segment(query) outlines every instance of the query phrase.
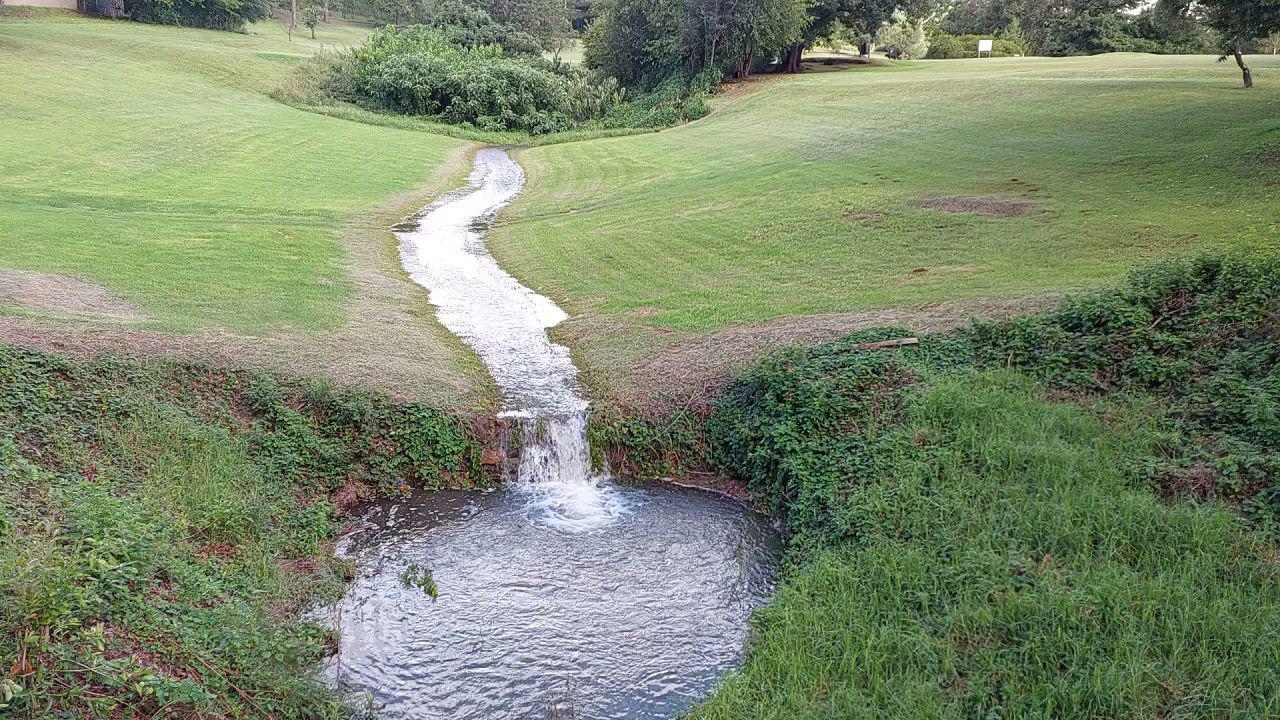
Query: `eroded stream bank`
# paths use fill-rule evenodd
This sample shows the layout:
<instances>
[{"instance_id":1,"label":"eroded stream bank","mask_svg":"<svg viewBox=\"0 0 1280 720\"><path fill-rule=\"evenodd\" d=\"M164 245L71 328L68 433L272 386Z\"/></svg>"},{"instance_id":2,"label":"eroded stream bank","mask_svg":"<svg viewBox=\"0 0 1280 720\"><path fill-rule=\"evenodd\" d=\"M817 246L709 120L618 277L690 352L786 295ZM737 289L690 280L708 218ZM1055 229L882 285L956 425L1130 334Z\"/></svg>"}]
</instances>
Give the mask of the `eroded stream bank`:
<instances>
[{"instance_id":1,"label":"eroded stream bank","mask_svg":"<svg viewBox=\"0 0 1280 720\"><path fill-rule=\"evenodd\" d=\"M483 237L496 213L520 192L524 175L503 149L480 149L467 187L442 197L399 233L403 263L413 280L427 288L442 324L478 352L502 392L502 418L512 424L519 456L510 464L503 489L488 493L423 493L407 503L376 503L359 510L361 530L339 548L358 562L356 579L332 615L343 639L330 667L334 679L370 695L390 718L543 717L551 708L576 718L662 718L678 713L701 698L740 658L749 614L772 590L780 543L767 519L726 498L668 486L621 486L592 469L587 434L588 405L567 348L552 343L546 331L568 316L550 300L523 286L487 253ZM433 570L438 599L404 579L423 567Z\"/></svg>"}]
</instances>

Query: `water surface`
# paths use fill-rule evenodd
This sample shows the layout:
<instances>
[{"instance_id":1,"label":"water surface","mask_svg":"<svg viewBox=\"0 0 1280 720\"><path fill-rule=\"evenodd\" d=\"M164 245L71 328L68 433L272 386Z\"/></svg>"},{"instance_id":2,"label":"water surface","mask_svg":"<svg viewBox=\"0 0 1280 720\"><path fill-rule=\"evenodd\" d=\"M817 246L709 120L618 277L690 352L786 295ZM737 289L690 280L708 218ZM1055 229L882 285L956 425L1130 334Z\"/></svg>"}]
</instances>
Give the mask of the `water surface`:
<instances>
[{"instance_id":1,"label":"water surface","mask_svg":"<svg viewBox=\"0 0 1280 720\"><path fill-rule=\"evenodd\" d=\"M339 549L356 559L359 573L339 609L343 637L333 670L344 683L371 690L385 718L426 719L545 718L550 705L564 712L571 701L580 719L671 717L703 697L740 658L749 614L772 590L779 543L767 519L724 497L667 486L629 486L617 489L632 511L602 530L572 533L538 521L519 492L465 493L423 493L409 503L370 504L361 518L368 529L350 538ZM418 587L405 588L400 577L410 563L432 567L440 595L434 602Z\"/></svg>"}]
</instances>

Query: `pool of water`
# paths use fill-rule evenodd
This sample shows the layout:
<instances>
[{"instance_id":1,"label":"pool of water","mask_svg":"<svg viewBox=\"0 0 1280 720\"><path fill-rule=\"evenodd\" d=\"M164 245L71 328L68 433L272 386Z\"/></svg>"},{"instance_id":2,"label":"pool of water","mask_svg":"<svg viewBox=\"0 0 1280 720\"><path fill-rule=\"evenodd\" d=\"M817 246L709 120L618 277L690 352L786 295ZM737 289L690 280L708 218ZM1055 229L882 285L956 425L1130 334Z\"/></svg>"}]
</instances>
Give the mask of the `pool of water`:
<instances>
[{"instance_id":1,"label":"pool of water","mask_svg":"<svg viewBox=\"0 0 1280 720\"><path fill-rule=\"evenodd\" d=\"M550 521L533 486L517 486L488 493L462 492L423 493L407 503L371 503L358 514L364 529L341 542L339 552L354 558L359 569L346 597L330 612L341 633L340 649L327 670L341 684L369 692L385 718L441 719L516 718L668 718L691 706L740 660L750 613L771 593L780 546L769 520L724 497L663 485L613 486L619 513L606 528L568 531ZM432 569L439 593L437 600L401 579L410 564Z\"/></svg>"}]
</instances>

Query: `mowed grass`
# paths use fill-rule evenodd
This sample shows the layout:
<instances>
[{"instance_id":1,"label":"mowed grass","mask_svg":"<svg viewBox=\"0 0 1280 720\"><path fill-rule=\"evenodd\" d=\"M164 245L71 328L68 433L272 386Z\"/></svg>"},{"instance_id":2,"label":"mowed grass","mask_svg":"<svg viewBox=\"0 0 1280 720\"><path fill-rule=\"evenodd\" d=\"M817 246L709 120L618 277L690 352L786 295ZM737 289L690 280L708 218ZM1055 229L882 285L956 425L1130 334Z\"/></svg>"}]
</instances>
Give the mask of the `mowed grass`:
<instances>
[{"instance_id":1,"label":"mowed grass","mask_svg":"<svg viewBox=\"0 0 1280 720\"><path fill-rule=\"evenodd\" d=\"M1252 57L1259 80L1252 92L1239 89L1239 73L1207 56L1112 55L1083 58L987 59L870 66L791 77L762 77L753 88L731 90L707 119L660 133L523 149L517 154L529 177L527 190L506 213L490 244L501 261L536 289L562 301L573 314L698 332L784 317L959 300L1018 297L1081 288L1115 277L1136 261L1214 246L1255 246L1280 244L1280 160L1280 58ZM1023 202L1027 214L1004 218L928 209L921 202L947 196L981 196Z\"/></svg>"},{"instance_id":2,"label":"mowed grass","mask_svg":"<svg viewBox=\"0 0 1280 720\"><path fill-rule=\"evenodd\" d=\"M139 307L148 317L142 327L171 331L218 329L245 334L330 330L342 324L353 291L341 244L342 234L390 199L424 185L460 141L439 136L343 121L286 107L266 96L284 73L322 44L349 45L364 31L356 25L321 29L315 42L304 32L291 44L277 23L259 24L246 34L101 21L43 14L25 21L6 16L0 27L0 118L0 268L62 273L95 282Z\"/></svg>"}]
</instances>

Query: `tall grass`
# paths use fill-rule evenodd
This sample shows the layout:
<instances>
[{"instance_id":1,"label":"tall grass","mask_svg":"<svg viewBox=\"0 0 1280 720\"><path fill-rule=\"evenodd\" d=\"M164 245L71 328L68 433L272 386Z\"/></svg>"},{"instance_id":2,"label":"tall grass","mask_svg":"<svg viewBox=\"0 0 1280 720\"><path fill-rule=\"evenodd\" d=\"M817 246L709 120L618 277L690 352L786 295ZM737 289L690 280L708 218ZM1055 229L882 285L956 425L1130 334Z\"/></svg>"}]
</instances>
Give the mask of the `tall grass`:
<instances>
[{"instance_id":1,"label":"tall grass","mask_svg":"<svg viewBox=\"0 0 1280 720\"><path fill-rule=\"evenodd\" d=\"M1146 421L1106 425L1090 412L1044 400L1036 385L1010 373L956 375L925 389L913 390L892 441L879 446L881 474L849 482L834 490L857 523L854 538L814 552L790 577L774 601L757 614L748 662L693 716L699 718L1265 718L1280 715L1280 586L1275 551L1252 536L1225 508L1182 501L1161 503L1136 478L1135 465L1153 452L1156 439Z\"/></svg>"},{"instance_id":2,"label":"tall grass","mask_svg":"<svg viewBox=\"0 0 1280 720\"><path fill-rule=\"evenodd\" d=\"M328 542L337 530L337 500L379 488L393 492L413 483L467 483L460 464L474 452L457 419L421 405L392 403L383 397L280 382L268 376L176 364L106 360L83 363L0 345L0 668L0 716L23 718L214 717L349 718L337 695L313 673L330 640L326 629L302 620L298 612L310 602L341 593L351 568L333 557Z\"/></svg>"}]
</instances>

